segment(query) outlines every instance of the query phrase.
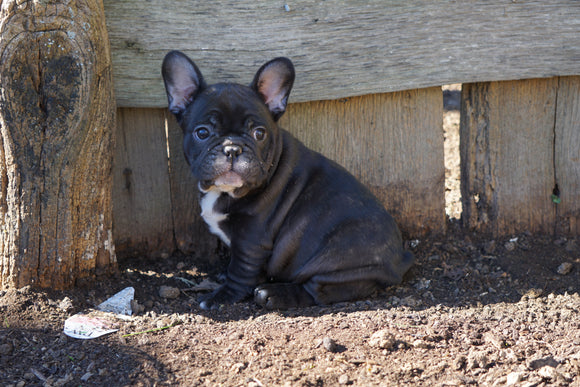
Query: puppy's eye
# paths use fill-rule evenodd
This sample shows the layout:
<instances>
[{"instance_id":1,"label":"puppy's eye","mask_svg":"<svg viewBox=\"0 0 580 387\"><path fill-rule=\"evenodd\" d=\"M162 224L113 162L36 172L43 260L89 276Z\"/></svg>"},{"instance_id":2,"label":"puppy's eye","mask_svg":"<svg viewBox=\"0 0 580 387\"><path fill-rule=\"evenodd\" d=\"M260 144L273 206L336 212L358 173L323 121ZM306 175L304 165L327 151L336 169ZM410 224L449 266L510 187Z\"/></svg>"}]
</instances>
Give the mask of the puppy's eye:
<instances>
[{"instance_id":1,"label":"puppy's eye","mask_svg":"<svg viewBox=\"0 0 580 387\"><path fill-rule=\"evenodd\" d=\"M258 141L262 141L264 140L266 136L266 132L265 128L261 127L258 127L253 130L253 137Z\"/></svg>"},{"instance_id":2,"label":"puppy's eye","mask_svg":"<svg viewBox=\"0 0 580 387\"><path fill-rule=\"evenodd\" d=\"M210 130L205 126L199 126L195 128L194 133L197 139L198 138L200 140L204 140L208 138L210 135Z\"/></svg>"}]
</instances>

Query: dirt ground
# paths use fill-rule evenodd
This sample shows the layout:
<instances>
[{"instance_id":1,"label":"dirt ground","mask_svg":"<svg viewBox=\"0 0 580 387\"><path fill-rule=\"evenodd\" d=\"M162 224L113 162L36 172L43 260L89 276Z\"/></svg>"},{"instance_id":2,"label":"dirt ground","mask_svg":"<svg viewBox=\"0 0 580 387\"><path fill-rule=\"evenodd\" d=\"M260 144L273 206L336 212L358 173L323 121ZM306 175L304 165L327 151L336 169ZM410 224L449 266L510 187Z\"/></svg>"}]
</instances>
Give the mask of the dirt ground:
<instances>
[{"instance_id":1,"label":"dirt ground","mask_svg":"<svg viewBox=\"0 0 580 387\"><path fill-rule=\"evenodd\" d=\"M197 301L198 293L190 286L208 278L215 278L221 268L194 267L190 256L175 256L162 260L135 259L122 262L119 277L101 281L98 286L61 292L41 291L28 288L0 292L0 386L170 386L222 385L227 386L434 385L438 386L485 385L543 386L547 385L580 386L580 240L555 236L515 235L495 240L468 233L459 228L460 203L458 190L457 121L457 86L445 90L446 108L445 133L449 230L446 238L406 241L418 259L401 286L388 288L369 299L356 302L278 312L265 311L249 301L210 312L200 310ZM93 307L127 286L135 287L135 297L143 310L130 320L119 323L119 331L93 340L72 339L62 333L65 319Z\"/></svg>"}]
</instances>

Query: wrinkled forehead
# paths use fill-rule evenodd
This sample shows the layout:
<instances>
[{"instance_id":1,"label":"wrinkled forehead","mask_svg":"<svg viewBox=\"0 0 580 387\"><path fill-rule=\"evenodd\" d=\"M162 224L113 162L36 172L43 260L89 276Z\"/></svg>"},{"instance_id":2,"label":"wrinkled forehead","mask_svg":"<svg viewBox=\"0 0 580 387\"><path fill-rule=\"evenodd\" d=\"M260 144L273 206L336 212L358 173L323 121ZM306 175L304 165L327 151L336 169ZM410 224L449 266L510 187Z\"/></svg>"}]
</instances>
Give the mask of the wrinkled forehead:
<instances>
[{"instance_id":1,"label":"wrinkled forehead","mask_svg":"<svg viewBox=\"0 0 580 387\"><path fill-rule=\"evenodd\" d=\"M186 115L186 121L203 119L207 115L221 115L233 118L242 118L248 115L269 116L269 112L265 104L257 93L249 87L231 83L220 83L209 86L198 95L190 106Z\"/></svg>"}]
</instances>

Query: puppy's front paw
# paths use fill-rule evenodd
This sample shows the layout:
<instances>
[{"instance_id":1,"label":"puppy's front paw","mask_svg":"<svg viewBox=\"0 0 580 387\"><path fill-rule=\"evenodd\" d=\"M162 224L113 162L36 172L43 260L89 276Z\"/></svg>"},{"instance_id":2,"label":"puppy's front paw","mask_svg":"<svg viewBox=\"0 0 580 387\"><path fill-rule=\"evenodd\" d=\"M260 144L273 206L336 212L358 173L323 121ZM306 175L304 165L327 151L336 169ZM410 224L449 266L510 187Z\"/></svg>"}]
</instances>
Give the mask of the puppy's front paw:
<instances>
[{"instance_id":1,"label":"puppy's front paw","mask_svg":"<svg viewBox=\"0 0 580 387\"><path fill-rule=\"evenodd\" d=\"M242 300L247 296L248 292L243 290L237 289L233 287L226 283L211 293L204 295L200 297L200 307L205 310L218 309L222 306L228 304L232 304Z\"/></svg>"}]
</instances>

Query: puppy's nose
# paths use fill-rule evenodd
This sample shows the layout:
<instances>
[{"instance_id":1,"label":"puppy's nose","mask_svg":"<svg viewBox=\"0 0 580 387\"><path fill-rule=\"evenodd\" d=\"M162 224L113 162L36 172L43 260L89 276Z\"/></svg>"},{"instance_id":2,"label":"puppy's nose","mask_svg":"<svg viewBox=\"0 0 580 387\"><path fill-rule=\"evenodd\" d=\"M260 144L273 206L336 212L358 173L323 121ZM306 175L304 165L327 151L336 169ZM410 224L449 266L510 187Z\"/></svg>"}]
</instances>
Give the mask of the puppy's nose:
<instances>
[{"instance_id":1,"label":"puppy's nose","mask_svg":"<svg viewBox=\"0 0 580 387\"><path fill-rule=\"evenodd\" d=\"M239 156L242 152L242 150L241 146L235 145L227 145L223 147L223 152L227 157L232 158Z\"/></svg>"}]
</instances>

